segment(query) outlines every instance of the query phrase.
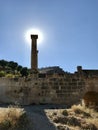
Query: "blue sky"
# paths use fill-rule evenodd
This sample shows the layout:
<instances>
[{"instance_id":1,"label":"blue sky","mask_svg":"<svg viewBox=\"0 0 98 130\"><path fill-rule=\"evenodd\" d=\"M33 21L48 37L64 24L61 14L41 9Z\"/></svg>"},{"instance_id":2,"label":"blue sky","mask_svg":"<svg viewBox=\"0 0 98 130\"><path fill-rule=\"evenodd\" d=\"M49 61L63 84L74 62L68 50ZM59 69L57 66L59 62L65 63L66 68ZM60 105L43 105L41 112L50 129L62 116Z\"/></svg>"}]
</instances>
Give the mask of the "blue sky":
<instances>
[{"instance_id":1,"label":"blue sky","mask_svg":"<svg viewBox=\"0 0 98 130\"><path fill-rule=\"evenodd\" d=\"M43 32L44 36L44 38L43 43L38 46L39 54L39 67L55 66L59 66L64 69L64 70L69 72L73 72L76 70L76 66L80 65L87 69L98 69L98 0L9 0L3 1L5 0L0 0L0 59L4 59L10 61L12 60L18 62L20 65L30 67L30 48L26 42L24 38L24 35L26 31L30 28L37 28Z\"/></svg>"}]
</instances>

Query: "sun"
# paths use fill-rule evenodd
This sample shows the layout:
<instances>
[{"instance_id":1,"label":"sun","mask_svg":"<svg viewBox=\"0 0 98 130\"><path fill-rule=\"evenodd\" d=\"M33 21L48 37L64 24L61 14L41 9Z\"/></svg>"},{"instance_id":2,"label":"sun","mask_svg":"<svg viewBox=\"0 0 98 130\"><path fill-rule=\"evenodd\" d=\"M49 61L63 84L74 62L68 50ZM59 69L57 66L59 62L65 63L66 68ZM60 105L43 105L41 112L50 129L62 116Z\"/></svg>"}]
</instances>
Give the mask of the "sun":
<instances>
[{"instance_id":1,"label":"sun","mask_svg":"<svg viewBox=\"0 0 98 130\"><path fill-rule=\"evenodd\" d=\"M33 34L37 34L38 36L38 38L37 43L40 44L42 43L43 39L43 35L42 31L41 31L38 29L30 28L32 29L28 29L25 33L25 38L26 42L30 45L31 43L31 39L30 35Z\"/></svg>"}]
</instances>

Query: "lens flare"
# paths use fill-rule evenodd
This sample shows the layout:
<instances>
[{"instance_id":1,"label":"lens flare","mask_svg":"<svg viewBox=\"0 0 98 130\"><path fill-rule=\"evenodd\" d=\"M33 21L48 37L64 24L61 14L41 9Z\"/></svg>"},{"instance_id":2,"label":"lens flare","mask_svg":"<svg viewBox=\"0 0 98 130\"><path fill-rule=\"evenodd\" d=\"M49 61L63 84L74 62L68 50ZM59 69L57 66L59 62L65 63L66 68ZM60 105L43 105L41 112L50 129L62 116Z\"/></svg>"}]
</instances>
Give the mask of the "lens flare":
<instances>
[{"instance_id":1,"label":"lens flare","mask_svg":"<svg viewBox=\"0 0 98 130\"><path fill-rule=\"evenodd\" d=\"M31 39L30 35L33 34L37 34L38 36L38 38L37 43L40 44L42 43L43 39L43 35L42 31L38 30L40 29L35 29L31 28L33 29L28 29L25 34L25 38L26 42L30 45L31 43Z\"/></svg>"}]
</instances>

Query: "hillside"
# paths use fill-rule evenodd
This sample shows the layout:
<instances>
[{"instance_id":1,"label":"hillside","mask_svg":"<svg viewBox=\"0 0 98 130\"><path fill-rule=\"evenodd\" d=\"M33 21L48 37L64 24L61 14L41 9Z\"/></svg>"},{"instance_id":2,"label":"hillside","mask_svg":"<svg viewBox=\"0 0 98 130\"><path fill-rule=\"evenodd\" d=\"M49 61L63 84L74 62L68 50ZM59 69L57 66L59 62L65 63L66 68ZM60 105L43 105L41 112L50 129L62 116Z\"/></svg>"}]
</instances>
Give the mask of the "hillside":
<instances>
[{"instance_id":1,"label":"hillside","mask_svg":"<svg viewBox=\"0 0 98 130\"><path fill-rule=\"evenodd\" d=\"M28 76L30 72L30 71L27 67L23 67L20 65L17 64L19 63L12 61L0 60L0 77L15 77L24 76Z\"/></svg>"}]
</instances>

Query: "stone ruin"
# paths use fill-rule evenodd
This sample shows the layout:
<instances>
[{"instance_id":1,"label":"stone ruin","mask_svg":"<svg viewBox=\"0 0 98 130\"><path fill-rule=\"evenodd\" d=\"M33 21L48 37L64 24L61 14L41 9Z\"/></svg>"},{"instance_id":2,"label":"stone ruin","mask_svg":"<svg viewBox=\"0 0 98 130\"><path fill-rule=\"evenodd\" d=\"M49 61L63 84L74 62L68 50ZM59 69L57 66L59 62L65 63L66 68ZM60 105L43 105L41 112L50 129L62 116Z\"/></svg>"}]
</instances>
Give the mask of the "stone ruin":
<instances>
[{"instance_id":1,"label":"stone ruin","mask_svg":"<svg viewBox=\"0 0 98 130\"><path fill-rule=\"evenodd\" d=\"M38 69L38 56L37 43L38 35L31 35L31 73L30 77L26 78L25 77L13 78L5 78L7 77L0 78L0 103L2 104L6 103L11 104L19 104L23 105L36 104L63 104L67 106L68 106L79 103L83 98L86 105L87 106L98 106L98 70L90 70L82 69L81 65L77 67L77 71L73 73L68 73L64 71L64 70L57 66L44 68Z\"/></svg>"}]
</instances>

